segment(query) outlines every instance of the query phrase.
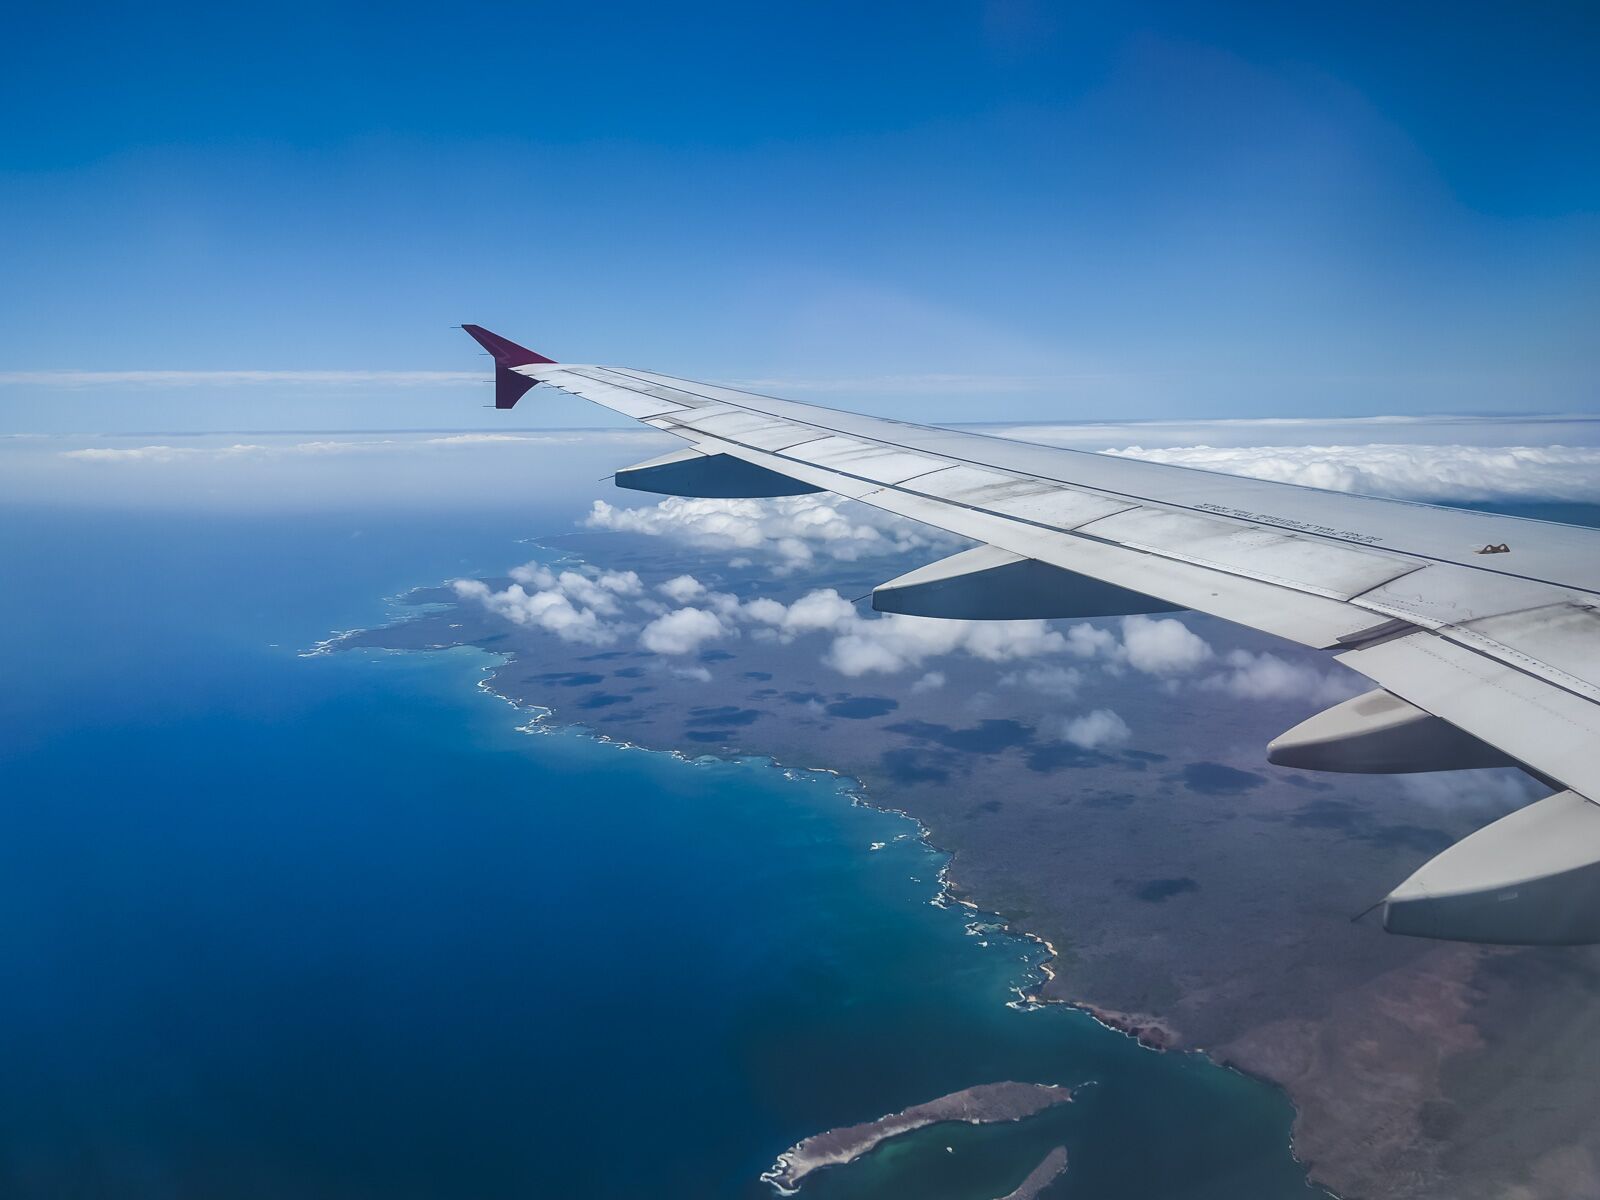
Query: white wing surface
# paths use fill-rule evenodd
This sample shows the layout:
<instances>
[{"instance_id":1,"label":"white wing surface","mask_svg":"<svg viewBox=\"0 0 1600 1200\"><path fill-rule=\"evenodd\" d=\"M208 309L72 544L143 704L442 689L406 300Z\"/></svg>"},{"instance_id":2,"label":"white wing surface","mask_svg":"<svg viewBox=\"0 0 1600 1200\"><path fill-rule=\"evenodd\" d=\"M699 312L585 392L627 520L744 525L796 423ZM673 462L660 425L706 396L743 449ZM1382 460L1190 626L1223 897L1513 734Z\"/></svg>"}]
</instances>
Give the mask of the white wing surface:
<instances>
[{"instance_id":1,"label":"white wing surface","mask_svg":"<svg viewBox=\"0 0 1600 1200\"><path fill-rule=\"evenodd\" d=\"M1320 714L1271 743L1271 761L1309 769L1391 772L1518 764L1560 793L1490 825L1425 865L1387 899L1384 926L1392 931L1465 940L1557 944L1600 941L1600 653L1600 531L1312 489L870 417L632 369L555 363L473 325L464 327L497 358L497 406L507 407L542 382L684 439L684 450L617 473L619 485L680 496L767 496L826 490L977 540L984 546L887 583L873 594L879 610L961 618L1078 617L1193 609L1329 652L1380 687Z\"/></svg>"}]
</instances>

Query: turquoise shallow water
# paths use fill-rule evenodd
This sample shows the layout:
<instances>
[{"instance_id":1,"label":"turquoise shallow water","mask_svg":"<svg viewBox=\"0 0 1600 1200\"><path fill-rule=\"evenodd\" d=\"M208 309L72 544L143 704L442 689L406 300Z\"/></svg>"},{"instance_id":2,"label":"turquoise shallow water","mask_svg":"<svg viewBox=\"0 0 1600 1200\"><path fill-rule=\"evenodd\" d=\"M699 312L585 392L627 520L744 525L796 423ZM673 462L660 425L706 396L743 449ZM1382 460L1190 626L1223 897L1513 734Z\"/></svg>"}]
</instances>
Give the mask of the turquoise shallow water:
<instances>
[{"instance_id":1,"label":"turquoise shallow water","mask_svg":"<svg viewBox=\"0 0 1600 1200\"><path fill-rule=\"evenodd\" d=\"M1060 1196L1253 1198L1307 1194L1287 1145L1291 1113L1281 1094L1191 1056L1157 1055L1073 1012L1006 1007L1038 952L1019 939L969 934L970 913L933 906L939 864L904 819L850 803L845 781L748 762L693 761L604 745L578 733L519 734L520 715L475 687L487 659L473 653L296 655L331 629L382 619L381 598L409 585L513 562L530 519L370 514L217 519L39 511L5 513L1 546L15 579L0 600L0 639L14 684L1 701L0 955L10 975L0 1005L0 1191L7 1195L346 1197L760 1196L759 1172L796 1139L994 1079L1093 1084L1075 1104L1015 1127L929 1129L806 1182L802 1196L989 1197L1008 1191L1053 1144L1070 1147Z\"/></svg>"}]
</instances>

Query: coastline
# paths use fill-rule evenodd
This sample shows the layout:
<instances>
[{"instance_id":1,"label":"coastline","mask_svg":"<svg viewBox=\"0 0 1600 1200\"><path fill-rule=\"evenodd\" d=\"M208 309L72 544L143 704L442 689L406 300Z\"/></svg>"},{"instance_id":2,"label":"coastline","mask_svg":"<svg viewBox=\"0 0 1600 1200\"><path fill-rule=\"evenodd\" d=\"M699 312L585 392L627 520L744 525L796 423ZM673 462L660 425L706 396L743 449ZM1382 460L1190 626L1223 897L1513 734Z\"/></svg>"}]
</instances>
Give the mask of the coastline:
<instances>
[{"instance_id":1,"label":"coastline","mask_svg":"<svg viewBox=\"0 0 1600 1200\"><path fill-rule=\"evenodd\" d=\"M319 642L309 653L324 654L354 649L404 654L466 649L491 660L480 665L475 687L509 706L522 721L513 727L520 734L573 736L615 749L660 754L691 767L698 761L774 770L791 780L812 776L828 779L835 794L851 804L908 822L911 828L893 840L914 839L922 852L938 860L933 893L925 903L942 909L956 907L988 920L973 923L988 928L966 930L970 936L1003 936L1017 943L1026 965L1009 987L1013 997L1005 1006L1022 1012L1050 1007L1084 1014L1100 1027L1135 1042L1142 1049L1157 1053L1172 1051L1204 1060L1210 1068L1248 1078L1282 1095L1295 1115L1285 1147L1291 1160L1305 1168L1313 1166L1298 1154L1295 1135L1301 1110L1290 1090L1279 1081L1223 1060L1203 1049L1183 1047L1180 1034L1166 1019L1152 1014L1121 1012L1084 998L1046 994L1046 990L1058 982L1059 949L1046 937L1018 925L1015 919L995 909L986 908L951 876L956 854L936 843L932 829L915 813L876 798L869 785L837 767L792 765L774 753L689 751L677 746L652 746L636 740L616 737L580 721L558 719L556 706L517 698L496 685L497 674L518 660L516 653L462 643L415 647L343 646L339 643L375 630L349 630ZM1338 1195L1307 1172L1306 1185L1334 1198ZM792 1194L763 1175L779 1194ZM415 610L409 607L399 621L409 620Z\"/></svg>"},{"instance_id":2,"label":"coastline","mask_svg":"<svg viewBox=\"0 0 1600 1200\"><path fill-rule=\"evenodd\" d=\"M1166 731L1159 755L1140 746L1085 755L1051 745L1044 731L1060 700L1010 687L988 663L943 660L949 684L929 693L840 675L809 647L742 637L687 661L652 654L627 641L575 645L469 605L421 606L442 593L422 587L392 609L390 621L336 640L327 649L480 649L491 657L474 682L514 707L526 732L570 730L606 744L664 752L683 762L754 760L784 772L833 777L853 804L911 821L923 849L940 856L933 905L967 914L977 939L1001 931L1025 943L1001 1007L1074 1010L1146 1050L1171 1050L1272 1090L1286 1115L1280 1144L1314 1186L1345 1197L1490 1200L1506 1187L1525 1186L1531 1199L1588 1193L1544 1187L1543 1176L1600 1180L1600 1140L1583 1128L1534 1120L1529 1104L1543 1094L1582 1103L1600 1059L1569 1036L1561 1059L1544 1056L1551 1029L1566 1030L1600 984L1600 955L1521 951L1455 964L1452 988L1435 988L1432 948L1349 924L1350 901L1404 874L1417 859L1481 822L1481 809L1445 804L1394 779L1326 780L1258 765L1259 749L1287 716L1271 705L1230 708L1226 742L1219 742L1214 703L1201 691L1151 693L1141 680L1104 677L1095 698ZM1495 803L1511 780L1468 778L1469 804ZM630 560L655 574L688 568L710 577L713 565L648 557ZM1284 652L1196 622L1198 634L1264 654ZM761 590L773 585L743 578L723 585Z\"/></svg>"}]
</instances>

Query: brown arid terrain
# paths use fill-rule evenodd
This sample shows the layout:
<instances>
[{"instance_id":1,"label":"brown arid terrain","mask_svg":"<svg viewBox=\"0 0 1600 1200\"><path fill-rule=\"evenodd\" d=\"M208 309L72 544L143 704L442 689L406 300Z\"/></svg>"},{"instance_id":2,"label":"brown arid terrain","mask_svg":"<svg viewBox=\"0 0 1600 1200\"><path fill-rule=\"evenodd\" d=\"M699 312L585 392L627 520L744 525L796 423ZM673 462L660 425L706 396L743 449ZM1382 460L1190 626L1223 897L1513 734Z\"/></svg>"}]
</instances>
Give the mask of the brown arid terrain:
<instances>
[{"instance_id":1,"label":"brown arid terrain","mask_svg":"<svg viewBox=\"0 0 1600 1200\"><path fill-rule=\"evenodd\" d=\"M1265 742L1322 705L1309 698L1252 702L1127 671L1097 674L1069 698L1008 683L1016 666L954 656L939 662L942 687L910 688L906 678L847 678L820 663L817 644L739 638L693 659L668 659L624 643L601 651L519 627L442 589L412 597L436 605L390 627L346 636L337 648L477 646L500 656L487 684L504 696L619 741L695 754L760 754L797 767L828 767L858 779L868 801L914 815L952 859L944 875L951 894L1047 944L1055 954L1036 994L1079 1006L1152 1047L1193 1049L1284 1088L1298 1109L1294 1146L1317 1182L1348 1200L1558 1200L1600 1194L1600 953L1590 949L1488 949L1391 937L1360 913L1434 853L1534 792L1509 773L1472 772L1426 778L1314 776L1265 765ZM797 581L744 574L645 539L582 535L559 545L607 569L636 569L649 585L686 570L720 575L717 586L744 595L800 594ZM1089 749L1047 733L1058 712L1113 708L1133 731L1120 745ZM1318 657L1203 617L1184 620L1216 648L1274 654L1324 670ZM832 563L828 582L847 595L894 571L882 562L849 570Z\"/></svg>"}]
</instances>

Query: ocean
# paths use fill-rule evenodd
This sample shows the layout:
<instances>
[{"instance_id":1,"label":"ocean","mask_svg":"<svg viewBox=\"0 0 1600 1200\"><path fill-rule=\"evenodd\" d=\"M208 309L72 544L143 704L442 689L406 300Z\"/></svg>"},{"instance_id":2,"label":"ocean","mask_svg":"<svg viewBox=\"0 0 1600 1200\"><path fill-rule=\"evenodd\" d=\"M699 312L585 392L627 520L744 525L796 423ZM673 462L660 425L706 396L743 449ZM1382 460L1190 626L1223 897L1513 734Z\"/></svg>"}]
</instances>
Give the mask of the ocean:
<instances>
[{"instance_id":1,"label":"ocean","mask_svg":"<svg viewBox=\"0 0 1600 1200\"><path fill-rule=\"evenodd\" d=\"M979 1083L1015 1079L1083 1086L1075 1102L1015 1126L933 1126L803 1182L804 1197L989 1198L1006 1194L1055 1145L1067 1146L1070 1166L1050 1196L1247 1200L1311 1195L1290 1150L1291 1109L1279 1091L1190 1055L1156 1053L1072 1010L1011 1005L1042 953L965 909L935 905L941 863L907 819L852 803L850 781L756 762L685 758L605 744L576 729L523 732L530 718L477 686L490 659L477 652L303 654L332 631L391 620L395 594L459 574L496 573L523 557L519 539L572 524L569 509L553 498L516 511L148 512L55 504L0 513L0 638L6 685L0 700L0 1192L9 1197L755 1197L771 1194L758 1177L794 1141Z\"/></svg>"}]
</instances>

